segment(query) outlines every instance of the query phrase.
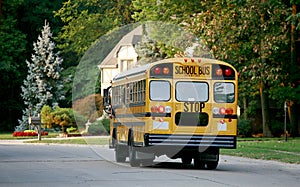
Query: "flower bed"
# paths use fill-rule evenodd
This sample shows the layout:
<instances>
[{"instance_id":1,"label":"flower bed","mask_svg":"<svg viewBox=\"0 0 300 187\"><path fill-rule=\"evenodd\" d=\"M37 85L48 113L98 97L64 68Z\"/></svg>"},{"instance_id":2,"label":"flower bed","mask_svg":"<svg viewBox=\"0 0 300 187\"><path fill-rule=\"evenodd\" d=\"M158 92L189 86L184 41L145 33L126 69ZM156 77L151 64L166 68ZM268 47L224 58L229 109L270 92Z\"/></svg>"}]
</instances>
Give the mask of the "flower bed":
<instances>
[{"instance_id":1,"label":"flower bed","mask_svg":"<svg viewBox=\"0 0 300 187\"><path fill-rule=\"evenodd\" d=\"M20 131L18 132L14 132L13 135L14 137L25 136L38 136L38 133L34 131L26 131L22 132L24 131ZM42 130L41 135L43 136L44 135L48 135L48 132L43 132Z\"/></svg>"}]
</instances>

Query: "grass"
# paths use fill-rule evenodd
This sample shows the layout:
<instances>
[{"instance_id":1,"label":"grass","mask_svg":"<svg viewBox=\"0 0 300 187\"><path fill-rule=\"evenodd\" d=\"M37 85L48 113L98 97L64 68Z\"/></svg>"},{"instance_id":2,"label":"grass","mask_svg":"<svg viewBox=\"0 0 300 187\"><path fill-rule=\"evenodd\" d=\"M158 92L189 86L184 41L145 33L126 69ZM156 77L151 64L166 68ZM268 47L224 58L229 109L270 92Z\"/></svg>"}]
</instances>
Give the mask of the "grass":
<instances>
[{"instance_id":1,"label":"grass","mask_svg":"<svg viewBox=\"0 0 300 187\"><path fill-rule=\"evenodd\" d=\"M237 143L237 149L222 149L220 154L228 155L244 157L252 158L256 159L273 160L289 163L293 163L300 164L300 138L290 138L286 143L283 139L273 138L269 139L253 138L247 139L239 139Z\"/></svg>"},{"instance_id":2,"label":"grass","mask_svg":"<svg viewBox=\"0 0 300 187\"><path fill-rule=\"evenodd\" d=\"M43 138L42 139L41 141L35 140L29 141L25 141L25 143L48 143L65 144L73 144L90 145L108 145L108 138L106 137L99 137L91 138L77 137L79 138L65 139L59 139L55 140L51 139L51 140Z\"/></svg>"},{"instance_id":3,"label":"grass","mask_svg":"<svg viewBox=\"0 0 300 187\"><path fill-rule=\"evenodd\" d=\"M33 136L19 137L14 137L12 134L14 133L6 132L0 132L0 140L20 140L29 139L33 139L37 138L37 136ZM42 136L42 138L54 138L58 136L60 134L58 133L50 133L46 136Z\"/></svg>"},{"instance_id":4,"label":"grass","mask_svg":"<svg viewBox=\"0 0 300 187\"><path fill-rule=\"evenodd\" d=\"M221 149L221 154L235 156L251 158L258 159L270 160L274 160L289 163L293 163L300 164L300 138L289 138L286 143L282 138L238 138L237 149ZM59 133L51 133L47 136L43 136L41 141L35 140L29 140L23 142L30 143L47 143L70 144L93 145L108 145L108 137L99 137L101 136L90 138L80 137L68 139L47 139L50 138L57 137ZM29 139L37 139L37 137L13 137L11 133L0 133L0 140Z\"/></svg>"}]
</instances>

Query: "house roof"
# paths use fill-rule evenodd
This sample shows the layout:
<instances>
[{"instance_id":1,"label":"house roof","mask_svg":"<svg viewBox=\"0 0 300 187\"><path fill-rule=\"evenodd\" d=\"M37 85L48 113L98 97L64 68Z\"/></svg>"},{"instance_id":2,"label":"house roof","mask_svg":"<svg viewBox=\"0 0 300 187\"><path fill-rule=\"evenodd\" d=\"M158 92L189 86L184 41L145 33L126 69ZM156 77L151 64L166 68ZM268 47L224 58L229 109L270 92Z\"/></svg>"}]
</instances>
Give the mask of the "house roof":
<instances>
[{"instance_id":1,"label":"house roof","mask_svg":"<svg viewBox=\"0 0 300 187\"><path fill-rule=\"evenodd\" d=\"M141 40L142 34L142 26L140 25L122 38L119 42L113 49L105 58L99 66L98 66L100 69L105 68L116 68L117 64L117 54L119 50L122 46L135 45Z\"/></svg>"}]
</instances>

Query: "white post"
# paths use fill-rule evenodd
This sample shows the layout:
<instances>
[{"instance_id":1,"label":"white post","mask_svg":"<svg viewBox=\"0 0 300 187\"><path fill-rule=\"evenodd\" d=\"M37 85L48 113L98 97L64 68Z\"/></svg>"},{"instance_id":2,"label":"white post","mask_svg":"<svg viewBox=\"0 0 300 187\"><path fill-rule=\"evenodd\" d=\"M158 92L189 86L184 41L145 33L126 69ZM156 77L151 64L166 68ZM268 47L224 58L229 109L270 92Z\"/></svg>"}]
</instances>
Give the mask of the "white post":
<instances>
[{"instance_id":1,"label":"white post","mask_svg":"<svg viewBox=\"0 0 300 187\"><path fill-rule=\"evenodd\" d=\"M286 115L287 103L285 100L284 105L284 138L286 142L287 140L286 126L286 120L287 116Z\"/></svg>"}]
</instances>

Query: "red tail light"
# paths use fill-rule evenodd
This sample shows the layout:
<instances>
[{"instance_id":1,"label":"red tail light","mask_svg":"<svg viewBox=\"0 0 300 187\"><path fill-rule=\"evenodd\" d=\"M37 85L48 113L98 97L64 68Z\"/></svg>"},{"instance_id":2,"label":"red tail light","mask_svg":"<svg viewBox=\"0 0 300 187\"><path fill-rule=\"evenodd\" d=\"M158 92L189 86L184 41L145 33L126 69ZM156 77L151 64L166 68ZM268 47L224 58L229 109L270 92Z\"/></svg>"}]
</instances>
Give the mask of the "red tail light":
<instances>
[{"instance_id":1,"label":"red tail light","mask_svg":"<svg viewBox=\"0 0 300 187\"><path fill-rule=\"evenodd\" d=\"M156 67L154 70L154 74L159 75L161 72L161 68L160 67Z\"/></svg>"},{"instance_id":2,"label":"red tail light","mask_svg":"<svg viewBox=\"0 0 300 187\"><path fill-rule=\"evenodd\" d=\"M158 109L159 114L160 113L164 113L165 111L165 107L163 106L159 106Z\"/></svg>"},{"instance_id":3,"label":"red tail light","mask_svg":"<svg viewBox=\"0 0 300 187\"><path fill-rule=\"evenodd\" d=\"M226 114L226 109L223 107L219 109L219 114Z\"/></svg>"},{"instance_id":4,"label":"red tail light","mask_svg":"<svg viewBox=\"0 0 300 187\"><path fill-rule=\"evenodd\" d=\"M232 115L233 113L233 108L227 108L226 111L227 116L228 115Z\"/></svg>"},{"instance_id":5,"label":"red tail light","mask_svg":"<svg viewBox=\"0 0 300 187\"><path fill-rule=\"evenodd\" d=\"M152 106L151 108L151 112L154 113L158 111L158 107L156 106Z\"/></svg>"},{"instance_id":6,"label":"red tail light","mask_svg":"<svg viewBox=\"0 0 300 187\"><path fill-rule=\"evenodd\" d=\"M231 76L232 72L232 70L230 69L225 69L224 72L225 76Z\"/></svg>"}]
</instances>

